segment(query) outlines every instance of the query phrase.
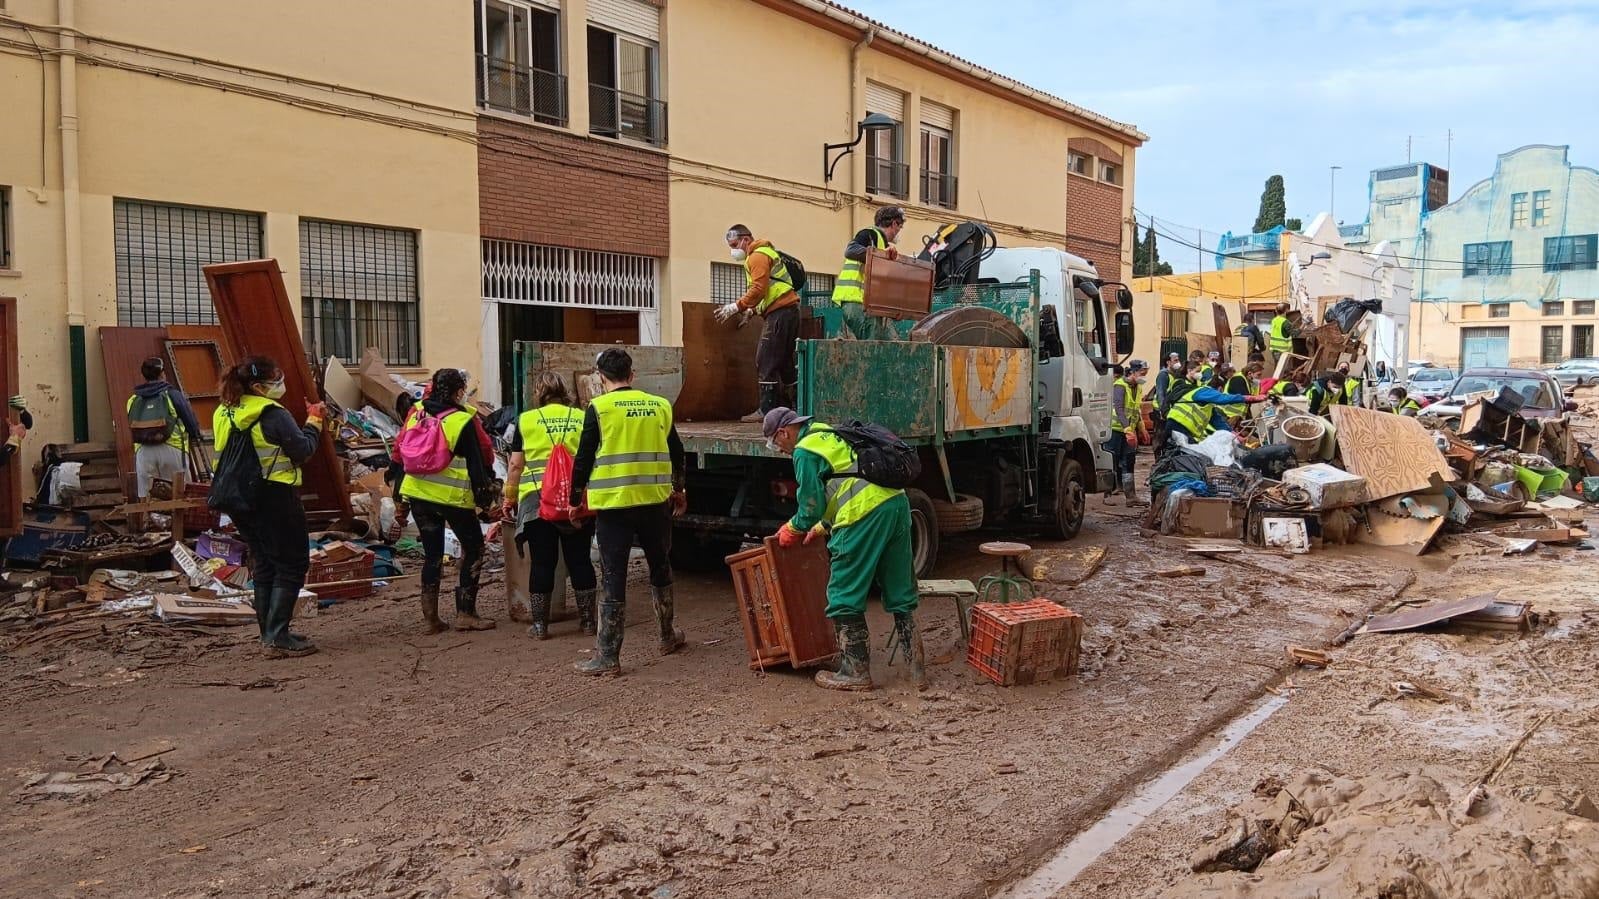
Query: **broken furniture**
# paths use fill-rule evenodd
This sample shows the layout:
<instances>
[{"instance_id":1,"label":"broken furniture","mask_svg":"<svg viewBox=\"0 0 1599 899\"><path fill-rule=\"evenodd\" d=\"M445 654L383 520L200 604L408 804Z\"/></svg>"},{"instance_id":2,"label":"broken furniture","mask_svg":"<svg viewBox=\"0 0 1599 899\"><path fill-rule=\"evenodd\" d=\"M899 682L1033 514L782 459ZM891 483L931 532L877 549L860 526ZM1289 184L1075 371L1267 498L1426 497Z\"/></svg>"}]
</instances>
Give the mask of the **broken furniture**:
<instances>
[{"instance_id":1,"label":"broken furniture","mask_svg":"<svg viewBox=\"0 0 1599 899\"><path fill-rule=\"evenodd\" d=\"M782 548L774 537L767 537L761 546L725 557L731 572L752 669L761 670L776 664L787 664L797 669L830 663L838 654L834 626L825 616L827 583L830 570L829 553L821 542Z\"/></svg>"},{"instance_id":2,"label":"broken furniture","mask_svg":"<svg viewBox=\"0 0 1599 899\"><path fill-rule=\"evenodd\" d=\"M980 544L979 551L986 555L999 557L1001 561L1001 572L985 576L979 580L977 589L984 602L992 602L991 595L997 593L999 604L1034 598L1035 586L1022 570L1018 559L1033 549L1027 544L999 541Z\"/></svg>"},{"instance_id":3,"label":"broken furniture","mask_svg":"<svg viewBox=\"0 0 1599 899\"><path fill-rule=\"evenodd\" d=\"M1023 685L1043 682L1077 672L1083 631L1083 620L1079 614L1046 599L1034 599L1023 602L1001 604L980 603L972 607L972 634L968 644L967 663L1000 686Z\"/></svg>"},{"instance_id":4,"label":"broken furniture","mask_svg":"<svg viewBox=\"0 0 1599 899\"><path fill-rule=\"evenodd\" d=\"M977 600L977 590L969 580L918 580L919 603L928 599L947 598L954 602L963 641L970 642L969 610Z\"/></svg>"},{"instance_id":5,"label":"broken furniture","mask_svg":"<svg viewBox=\"0 0 1599 899\"><path fill-rule=\"evenodd\" d=\"M863 273L864 293L864 312L870 316L879 316L899 320L914 320L923 318L931 312L935 268L933 264L907 256L890 257L886 252L873 249L868 251Z\"/></svg>"}]
</instances>

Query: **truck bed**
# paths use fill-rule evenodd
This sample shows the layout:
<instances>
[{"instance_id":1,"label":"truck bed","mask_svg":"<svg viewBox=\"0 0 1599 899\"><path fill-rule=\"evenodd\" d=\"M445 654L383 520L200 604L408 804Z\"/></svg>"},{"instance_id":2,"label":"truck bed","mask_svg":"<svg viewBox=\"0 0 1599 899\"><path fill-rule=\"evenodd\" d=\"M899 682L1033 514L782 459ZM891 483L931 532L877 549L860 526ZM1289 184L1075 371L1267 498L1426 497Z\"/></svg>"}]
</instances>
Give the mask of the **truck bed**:
<instances>
[{"instance_id":1,"label":"truck bed","mask_svg":"<svg viewBox=\"0 0 1599 899\"><path fill-rule=\"evenodd\" d=\"M760 422L722 421L677 421L675 425L687 453L745 456L778 457L782 455L767 449Z\"/></svg>"}]
</instances>

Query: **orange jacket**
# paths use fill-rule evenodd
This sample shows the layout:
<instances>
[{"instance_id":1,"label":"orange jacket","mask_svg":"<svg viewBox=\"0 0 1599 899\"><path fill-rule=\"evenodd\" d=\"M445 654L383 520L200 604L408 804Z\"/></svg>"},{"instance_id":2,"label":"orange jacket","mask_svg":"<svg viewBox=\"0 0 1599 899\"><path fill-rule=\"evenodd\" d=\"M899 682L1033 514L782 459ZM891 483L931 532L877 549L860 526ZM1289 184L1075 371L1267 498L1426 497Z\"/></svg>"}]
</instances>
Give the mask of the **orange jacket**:
<instances>
[{"instance_id":1,"label":"orange jacket","mask_svg":"<svg viewBox=\"0 0 1599 899\"><path fill-rule=\"evenodd\" d=\"M771 241L757 240L751 246L747 260L747 267L751 282L745 293L737 302L738 308L747 310L756 308L762 299L766 296L770 282L771 258L755 251L761 247L772 247ZM765 314L784 308L798 304L799 296L795 291L790 290L777 298L767 309Z\"/></svg>"}]
</instances>

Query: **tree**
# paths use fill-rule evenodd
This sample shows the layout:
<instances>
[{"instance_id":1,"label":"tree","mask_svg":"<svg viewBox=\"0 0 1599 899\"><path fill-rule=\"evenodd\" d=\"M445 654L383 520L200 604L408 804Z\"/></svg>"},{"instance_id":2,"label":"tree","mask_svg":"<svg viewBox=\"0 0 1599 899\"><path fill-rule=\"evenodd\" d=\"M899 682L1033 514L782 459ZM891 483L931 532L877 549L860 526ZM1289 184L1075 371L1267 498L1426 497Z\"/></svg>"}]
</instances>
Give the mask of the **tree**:
<instances>
[{"instance_id":1,"label":"tree","mask_svg":"<svg viewBox=\"0 0 1599 899\"><path fill-rule=\"evenodd\" d=\"M1303 230L1303 224L1301 218L1287 218L1284 223L1285 229L1289 231L1298 232Z\"/></svg>"},{"instance_id":2,"label":"tree","mask_svg":"<svg viewBox=\"0 0 1599 899\"><path fill-rule=\"evenodd\" d=\"M1154 228L1145 229L1141 238L1135 222L1133 253L1133 270L1135 276L1142 277L1153 275L1171 275L1174 271L1169 264L1160 261Z\"/></svg>"},{"instance_id":3,"label":"tree","mask_svg":"<svg viewBox=\"0 0 1599 899\"><path fill-rule=\"evenodd\" d=\"M1262 233L1285 224L1286 211L1284 178L1280 175L1272 175L1267 180L1261 197L1258 215L1253 228L1254 233Z\"/></svg>"}]
</instances>

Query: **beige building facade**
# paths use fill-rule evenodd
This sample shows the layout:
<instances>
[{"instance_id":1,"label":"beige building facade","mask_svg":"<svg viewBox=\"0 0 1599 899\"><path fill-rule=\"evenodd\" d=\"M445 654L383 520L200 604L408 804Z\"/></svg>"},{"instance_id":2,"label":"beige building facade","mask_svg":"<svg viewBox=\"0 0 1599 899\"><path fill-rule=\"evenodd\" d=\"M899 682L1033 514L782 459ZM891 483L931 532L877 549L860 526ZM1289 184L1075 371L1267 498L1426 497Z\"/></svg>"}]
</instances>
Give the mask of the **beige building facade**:
<instances>
[{"instance_id":1,"label":"beige building facade","mask_svg":"<svg viewBox=\"0 0 1599 899\"><path fill-rule=\"evenodd\" d=\"M257 4L156 0L135 3L80 0L8 0L0 6L0 108L7 110L7 127L0 130L0 191L5 199L7 252L0 264L0 295L19 298L22 377L42 441L110 440L111 424L100 361L99 327L210 323L215 317L198 267L206 262L267 256L279 260L311 352L357 359L365 345L378 346L396 368L418 370L479 359L476 162L469 16L450 3L406 2L403 16L383 0ZM381 21L383 41L350 39L370 32Z\"/></svg>"}]
</instances>

